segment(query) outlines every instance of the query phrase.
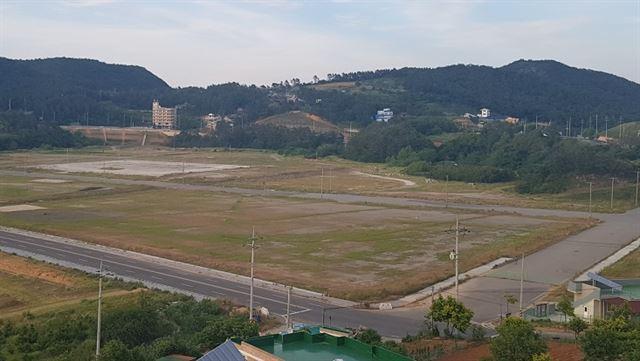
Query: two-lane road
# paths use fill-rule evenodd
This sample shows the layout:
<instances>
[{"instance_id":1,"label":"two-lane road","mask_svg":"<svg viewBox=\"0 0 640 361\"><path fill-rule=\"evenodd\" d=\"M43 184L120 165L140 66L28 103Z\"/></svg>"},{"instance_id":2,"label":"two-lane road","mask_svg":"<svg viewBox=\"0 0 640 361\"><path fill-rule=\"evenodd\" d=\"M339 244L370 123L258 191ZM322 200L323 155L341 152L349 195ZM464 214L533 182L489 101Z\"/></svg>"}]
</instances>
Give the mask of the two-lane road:
<instances>
[{"instance_id":1,"label":"two-lane road","mask_svg":"<svg viewBox=\"0 0 640 361\"><path fill-rule=\"evenodd\" d=\"M108 272L127 280L139 281L151 286L200 296L227 299L237 304L249 305L249 286L244 281L235 281L189 270L189 267L180 267L179 262L174 265L142 259L134 253L111 250L105 247L100 248L56 241L45 237L0 231L0 250L60 264L69 267L91 272L96 272L101 261ZM336 304L298 295L294 292L291 299L291 312L293 320L321 324L325 309L325 322L334 326L349 327L367 326L379 330L388 336L401 337L419 330L422 320L403 317L396 314L349 308L336 309ZM286 315L287 297L286 291L274 288L264 288L256 286L254 290L254 305L265 307L277 315L282 316Z\"/></svg>"}]
</instances>

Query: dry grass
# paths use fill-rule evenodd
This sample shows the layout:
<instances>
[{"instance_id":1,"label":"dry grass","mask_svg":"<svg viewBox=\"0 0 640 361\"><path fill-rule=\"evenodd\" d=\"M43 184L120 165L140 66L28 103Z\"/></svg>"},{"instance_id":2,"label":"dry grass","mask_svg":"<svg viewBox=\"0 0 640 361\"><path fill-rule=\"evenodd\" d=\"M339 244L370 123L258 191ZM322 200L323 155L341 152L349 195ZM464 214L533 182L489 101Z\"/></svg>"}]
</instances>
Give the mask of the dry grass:
<instances>
[{"instance_id":1,"label":"dry grass","mask_svg":"<svg viewBox=\"0 0 640 361\"><path fill-rule=\"evenodd\" d=\"M613 278L640 278L640 249L636 249L623 258L617 262L607 267L601 272L603 276Z\"/></svg>"},{"instance_id":2,"label":"dry grass","mask_svg":"<svg viewBox=\"0 0 640 361\"><path fill-rule=\"evenodd\" d=\"M97 279L90 277L79 272L68 270L44 263L0 252L0 314L3 318L21 314L25 311L45 310L62 305L79 302L84 299L95 298L97 291ZM106 294L128 292L117 287L117 282L105 281Z\"/></svg>"},{"instance_id":3,"label":"dry grass","mask_svg":"<svg viewBox=\"0 0 640 361\"><path fill-rule=\"evenodd\" d=\"M455 215L447 211L344 204L306 200L267 198L185 191L152 189L108 194L94 194L87 197L39 202L46 210L0 214L0 224L55 234L246 274L248 250L244 247L253 225L260 236L257 275L263 278L323 291L333 295L360 300L382 299L411 292L450 275L453 270L447 256L453 240L451 229ZM506 255L513 255L539 248L585 226L580 220L565 221L476 213L462 214L462 222L472 233L461 241L461 250L470 255L461 265L464 270Z\"/></svg>"},{"instance_id":4,"label":"dry grass","mask_svg":"<svg viewBox=\"0 0 640 361\"><path fill-rule=\"evenodd\" d=\"M324 191L417 198L443 201L446 197L450 202L564 209L586 211L588 207L588 195L586 186L575 188L567 192L555 195L522 195L515 192L514 183L484 184L475 184L460 182L427 181L423 178L404 175L401 169L385 165L360 163L332 157L316 160L293 156L282 156L269 151L205 149L198 150L145 147L147 148L93 148L65 151L39 151L0 153L0 166L4 169L22 169L26 166L72 162L130 159L183 162L235 164L249 166L249 168L230 171L188 174L184 178L180 173L159 178L168 181L243 187L259 189L296 190L320 193L321 183ZM593 211L610 212L608 182L594 184ZM617 185L613 210L618 212L633 208L630 185ZM369 177L365 174L373 174L415 182L415 186L406 186L400 181ZM148 177L99 174L103 177L139 179L153 179ZM323 169L325 177L321 180Z\"/></svg>"}]
</instances>

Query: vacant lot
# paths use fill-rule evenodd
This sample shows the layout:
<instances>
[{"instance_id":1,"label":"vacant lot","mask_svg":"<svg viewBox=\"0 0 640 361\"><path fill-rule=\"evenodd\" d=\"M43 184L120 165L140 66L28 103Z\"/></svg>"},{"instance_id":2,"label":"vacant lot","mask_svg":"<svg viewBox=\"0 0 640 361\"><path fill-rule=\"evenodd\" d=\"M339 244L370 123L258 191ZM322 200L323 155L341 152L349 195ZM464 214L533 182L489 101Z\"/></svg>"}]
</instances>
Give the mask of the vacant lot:
<instances>
[{"instance_id":1,"label":"vacant lot","mask_svg":"<svg viewBox=\"0 0 640 361\"><path fill-rule=\"evenodd\" d=\"M22 314L26 310L32 312L45 311L51 308L79 302L83 299L96 298L98 286L97 278L59 267L0 252L0 313L1 317L9 317ZM105 295L120 294L127 291L118 287L120 282L105 280L104 284L105 290Z\"/></svg>"},{"instance_id":2,"label":"vacant lot","mask_svg":"<svg viewBox=\"0 0 640 361\"><path fill-rule=\"evenodd\" d=\"M444 210L421 210L313 201L255 197L190 191L147 189L126 189L71 198L45 200L37 203L46 209L0 214L0 224L50 233L176 259L244 274L248 273L248 248L244 247L254 225L258 235L257 276L267 279L325 291L333 295L355 299L376 299L405 294L450 275L454 269L447 255L453 247L454 214ZM588 225L581 220L560 220L478 213L460 214L462 224L466 230L461 240L462 268L467 269L506 255L515 255L540 248Z\"/></svg>"},{"instance_id":3,"label":"vacant lot","mask_svg":"<svg viewBox=\"0 0 640 361\"><path fill-rule=\"evenodd\" d=\"M0 153L0 169L29 169L36 171L38 167L50 167L102 177L145 179L158 179L168 181L263 189L294 190L312 192L354 193L416 198L465 203L507 205L530 207L567 209L587 211L589 200L588 185L576 185L572 190L556 195L523 195L515 193L514 183L486 184L473 184L461 182L447 182L408 176L402 173L401 169L384 165L353 162L338 158L308 159L297 156L283 156L273 152L248 150L238 150L230 151L218 149L194 150L149 147L141 149L129 148L89 148L80 150L34 151ZM613 211L621 211L634 207L635 184L615 184ZM610 212L610 183L605 179L594 183L593 200L593 212ZM152 172L134 173L127 170L121 165L139 161L174 162L170 172L162 167L152 167ZM244 166L236 169L215 169L203 172L199 171L221 164ZM92 169L77 169L72 163L91 162L95 165ZM187 166L182 173L182 163L190 164L198 171L190 172ZM108 166L109 162L114 162L115 166Z\"/></svg>"}]
</instances>

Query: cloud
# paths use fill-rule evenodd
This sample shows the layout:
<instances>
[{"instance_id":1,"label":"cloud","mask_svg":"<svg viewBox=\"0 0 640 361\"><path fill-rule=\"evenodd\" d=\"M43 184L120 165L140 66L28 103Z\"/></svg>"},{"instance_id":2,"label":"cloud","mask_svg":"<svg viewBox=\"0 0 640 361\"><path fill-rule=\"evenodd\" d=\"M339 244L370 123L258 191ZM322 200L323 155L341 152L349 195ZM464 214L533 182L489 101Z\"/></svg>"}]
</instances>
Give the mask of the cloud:
<instances>
[{"instance_id":1,"label":"cloud","mask_svg":"<svg viewBox=\"0 0 640 361\"><path fill-rule=\"evenodd\" d=\"M527 14L521 8L488 2L378 2L374 5L359 3L305 3L290 1L257 2L251 1L234 2L214 1L168 2L152 6L144 2L118 2L114 0L65 1L69 6L26 6L16 3L3 10L4 20L0 26L0 54L18 58L64 56L96 58L104 61L143 65L173 85L207 85L211 83L232 81L265 84L295 77L309 79L315 74L407 66L436 66L454 63L474 63L502 65L519 58L553 58L573 65L611 71L640 81L638 42L637 22L638 16L625 15L632 20L620 24L617 31L601 22L608 16L584 11ZM608 14L609 18L619 21L620 17Z\"/></svg>"}]
</instances>

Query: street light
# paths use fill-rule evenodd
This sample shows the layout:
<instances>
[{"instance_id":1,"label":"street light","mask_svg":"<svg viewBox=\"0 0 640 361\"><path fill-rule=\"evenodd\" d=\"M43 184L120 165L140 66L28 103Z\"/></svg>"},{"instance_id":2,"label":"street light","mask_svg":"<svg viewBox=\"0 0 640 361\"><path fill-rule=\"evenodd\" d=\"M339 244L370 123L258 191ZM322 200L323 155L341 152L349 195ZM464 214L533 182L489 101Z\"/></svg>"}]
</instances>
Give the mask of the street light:
<instances>
[{"instance_id":1,"label":"street light","mask_svg":"<svg viewBox=\"0 0 640 361\"><path fill-rule=\"evenodd\" d=\"M253 309L254 287L254 270L255 250L257 247L255 244L256 237L255 236L255 227L252 228L252 234L250 239L251 243L247 244L251 249L251 254L250 285L250 289L249 312L249 320L253 320Z\"/></svg>"}]
</instances>

